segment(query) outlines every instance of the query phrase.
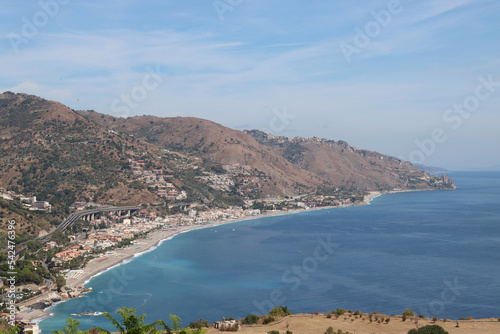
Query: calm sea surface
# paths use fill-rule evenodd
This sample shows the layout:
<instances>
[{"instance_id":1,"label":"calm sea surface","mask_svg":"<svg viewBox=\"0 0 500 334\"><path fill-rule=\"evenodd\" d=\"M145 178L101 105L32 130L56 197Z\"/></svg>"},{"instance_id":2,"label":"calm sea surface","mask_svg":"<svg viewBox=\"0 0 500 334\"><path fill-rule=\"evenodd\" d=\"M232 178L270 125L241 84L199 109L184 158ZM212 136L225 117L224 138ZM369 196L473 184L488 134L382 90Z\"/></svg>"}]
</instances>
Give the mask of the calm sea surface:
<instances>
[{"instance_id":1,"label":"calm sea surface","mask_svg":"<svg viewBox=\"0 0 500 334\"><path fill-rule=\"evenodd\" d=\"M82 331L95 325L113 329L102 316L79 315L80 311L106 311L114 314L121 306L135 307L139 314L147 313L146 322L152 322L161 319L168 323L169 314L180 315L184 325L201 317L212 321L227 317L241 318L251 313L264 314L273 306L283 305L295 312L327 311L338 308L400 315L405 308L411 308L418 314L456 319L463 317L500 317L500 172L458 172L449 174L459 189L455 191L412 192L384 195L373 200L371 205L324 210L258 219L185 233L165 242L155 250L93 278L87 285L95 290L86 297L58 304L51 311L54 316L41 322L43 333L62 329L67 317L79 319Z\"/></svg>"}]
</instances>

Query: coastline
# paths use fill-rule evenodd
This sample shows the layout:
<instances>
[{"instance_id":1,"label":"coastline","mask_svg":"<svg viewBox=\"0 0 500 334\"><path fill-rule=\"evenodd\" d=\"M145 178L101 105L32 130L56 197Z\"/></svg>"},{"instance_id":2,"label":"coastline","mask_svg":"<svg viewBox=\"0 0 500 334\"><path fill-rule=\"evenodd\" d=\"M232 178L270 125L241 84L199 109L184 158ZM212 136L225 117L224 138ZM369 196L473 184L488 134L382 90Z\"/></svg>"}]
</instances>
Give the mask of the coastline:
<instances>
[{"instance_id":1,"label":"coastline","mask_svg":"<svg viewBox=\"0 0 500 334\"><path fill-rule=\"evenodd\" d=\"M170 240L179 234L189 232L195 230L234 223L263 218L313 211L346 207L370 204L372 200L384 194L380 192L371 192L363 198L363 203L337 206L329 206L306 209L302 209L283 211L268 211L256 216L248 216L230 220L216 221L210 224L185 226L179 227L174 230L161 230L150 233L146 239L138 239L134 245L126 248L117 249L91 261L83 268L84 274L77 278L68 278L66 286L73 288L80 285L89 283L91 279L101 274L122 264L128 263L131 259L142 255L154 250L164 242Z\"/></svg>"},{"instance_id":2,"label":"coastline","mask_svg":"<svg viewBox=\"0 0 500 334\"><path fill-rule=\"evenodd\" d=\"M201 225L182 226L169 230L161 230L153 231L145 238L137 239L133 245L125 248L120 248L104 254L97 258L93 259L82 269L83 271L66 279L66 286L70 288L76 288L77 286L86 285L94 278L108 271L131 261L135 258L147 253L153 251L164 242L170 240L179 234L195 230L228 224L263 218L307 212L320 210L333 209L362 205L370 205L372 200L386 193L395 193L401 191L385 192L372 191L365 195L363 202L358 204L346 204L338 206L330 206L282 211L268 211L255 216L247 216L235 219L219 221L215 221L211 224ZM34 310L29 313L21 312L24 320L34 321L38 323L51 316L50 309L58 303L56 303L43 310Z\"/></svg>"}]
</instances>

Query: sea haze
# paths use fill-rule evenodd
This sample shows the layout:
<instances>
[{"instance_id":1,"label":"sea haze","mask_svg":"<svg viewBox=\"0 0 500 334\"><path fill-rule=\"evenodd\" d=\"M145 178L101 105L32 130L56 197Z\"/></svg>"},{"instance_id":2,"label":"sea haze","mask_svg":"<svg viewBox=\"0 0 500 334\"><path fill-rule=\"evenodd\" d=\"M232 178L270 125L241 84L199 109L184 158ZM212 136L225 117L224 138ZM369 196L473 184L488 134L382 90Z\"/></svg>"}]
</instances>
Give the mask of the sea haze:
<instances>
[{"instance_id":1,"label":"sea haze","mask_svg":"<svg viewBox=\"0 0 500 334\"><path fill-rule=\"evenodd\" d=\"M184 325L201 317L212 321L227 317L241 318L251 313L266 313L271 306L283 305L295 312L325 312L338 308L400 315L406 307L430 317L458 319L469 316L477 318L499 317L500 281L500 172L457 172L450 175L459 189L452 191L409 192L384 195L373 200L371 205L321 210L259 219L198 230L176 236L153 251L95 277L87 285L95 290L86 297L58 304L52 310L55 316L41 322L43 333L49 333L51 329L62 329L67 317L79 319L82 331L95 325L113 329L102 316L81 316L80 311L106 311L114 314L121 306L136 307L138 314L147 313L146 322L152 322L161 319L168 323L169 314L180 315Z\"/></svg>"}]
</instances>

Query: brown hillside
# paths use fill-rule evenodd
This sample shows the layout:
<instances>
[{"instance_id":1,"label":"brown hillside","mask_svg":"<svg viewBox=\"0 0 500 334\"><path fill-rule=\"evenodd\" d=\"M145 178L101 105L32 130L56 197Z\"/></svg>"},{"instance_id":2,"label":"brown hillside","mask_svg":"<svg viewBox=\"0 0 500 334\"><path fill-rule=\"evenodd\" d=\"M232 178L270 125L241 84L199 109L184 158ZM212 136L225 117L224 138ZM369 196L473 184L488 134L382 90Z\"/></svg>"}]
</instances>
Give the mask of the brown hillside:
<instances>
[{"instance_id":1,"label":"brown hillside","mask_svg":"<svg viewBox=\"0 0 500 334\"><path fill-rule=\"evenodd\" d=\"M272 180L266 186L263 192L269 195L291 195L301 191L311 191L327 181L313 173L308 172L289 162L271 149L259 143L246 133L228 128L211 121L189 117L162 118L151 116L140 116L124 119L98 114L100 113L79 111L80 114L101 125L131 134L156 145L161 148L165 148L190 154L222 164L233 164L246 165L265 173Z\"/></svg>"},{"instance_id":2,"label":"brown hillside","mask_svg":"<svg viewBox=\"0 0 500 334\"><path fill-rule=\"evenodd\" d=\"M162 118L151 116L143 116L121 119L90 112L80 113L99 124L131 134L159 146L192 154L224 164L233 164L248 165L269 175L281 194L290 194L301 190L309 191L322 187L332 188L341 187L357 191L385 191L397 189L444 189L453 188L452 184L444 182L443 179L434 178L406 162L374 152L353 148L343 141L337 141L314 138L299 138L275 137L256 130L243 132L231 129L210 121L191 117Z\"/></svg>"}]
</instances>

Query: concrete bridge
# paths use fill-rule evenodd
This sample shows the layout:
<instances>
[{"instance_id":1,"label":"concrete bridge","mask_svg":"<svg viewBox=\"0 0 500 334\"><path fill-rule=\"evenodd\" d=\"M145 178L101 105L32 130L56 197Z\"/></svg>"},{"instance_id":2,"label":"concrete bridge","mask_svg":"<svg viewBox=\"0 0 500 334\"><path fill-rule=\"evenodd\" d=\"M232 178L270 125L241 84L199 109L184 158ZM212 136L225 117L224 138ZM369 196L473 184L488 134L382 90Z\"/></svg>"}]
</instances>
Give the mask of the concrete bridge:
<instances>
[{"instance_id":1,"label":"concrete bridge","mask_svg":"<svg viewBox=\"0 0 500 334\"><path fill-rule=\"evenodd\" d=\"M50 240L53 234L57 232L62 232L69 228L77 221L81 219L88 221L95 219L99 215L105 212L111 212L116 213L121 216L125 215L129 216L133 213L139 210L142 207L136 206L129 206L119 207L112 206L108 207L104 207L93 209L79 211L71 214L53 231L44 236L29 240L32 241L40 240L44 243ZM27 243L30 241L26 241L16 246L16 253L18 254L27 248Z\"/></svg>"},{"instance_id":2,"label":"concrete bridge","mask_svg":"<svg viewBox=\"0 0 500 334\"><path fill-rule=\"evenodd\" d=\"M100 215L105 212L113 212L121 216L129 216L133 213L140 209L140 207L134 206L129 206L127 207L109 207L94 209L86 210L74 213L77 217L76 220L81 219L86 220L84 221L89 221L93 220Z\"/></svg>"}]
</instances>

